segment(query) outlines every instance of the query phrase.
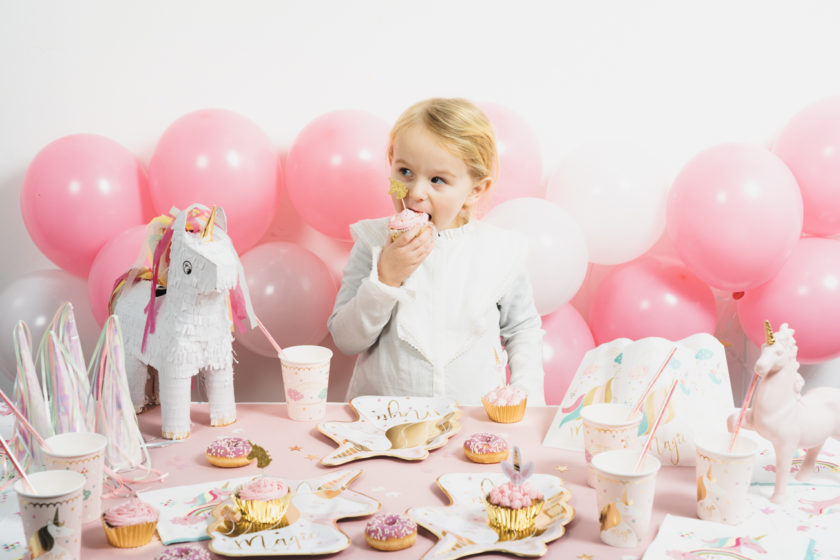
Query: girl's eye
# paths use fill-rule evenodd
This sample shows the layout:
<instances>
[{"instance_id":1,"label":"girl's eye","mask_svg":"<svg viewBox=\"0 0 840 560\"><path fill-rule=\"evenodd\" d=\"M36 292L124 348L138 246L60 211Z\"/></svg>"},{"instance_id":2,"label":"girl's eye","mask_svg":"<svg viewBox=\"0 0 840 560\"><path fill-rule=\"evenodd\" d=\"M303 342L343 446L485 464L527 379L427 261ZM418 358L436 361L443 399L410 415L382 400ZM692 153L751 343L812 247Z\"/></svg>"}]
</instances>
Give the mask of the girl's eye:
<instances>
[{"instance_id":1,"label":"girl's eye","mask_svg":"<svg viewBox=\"0 0 840 560\"><path fill-rule=\"evenodd\" d=\"M401 168L400 167L399 172L402 176L409 177L412 175L412 171L406 168Z\"/></svg>"},{"instance_id":2,"label":"girl's eye","mask_svg":"<svg viewBox=\"0 0 840 560\"><path fill-rule=\"evenodd\" d=\"M446 184L446 181L442 178L438 176L434 177L433 177L431 182L435 184Z\"/></svg>"}]
</instances>

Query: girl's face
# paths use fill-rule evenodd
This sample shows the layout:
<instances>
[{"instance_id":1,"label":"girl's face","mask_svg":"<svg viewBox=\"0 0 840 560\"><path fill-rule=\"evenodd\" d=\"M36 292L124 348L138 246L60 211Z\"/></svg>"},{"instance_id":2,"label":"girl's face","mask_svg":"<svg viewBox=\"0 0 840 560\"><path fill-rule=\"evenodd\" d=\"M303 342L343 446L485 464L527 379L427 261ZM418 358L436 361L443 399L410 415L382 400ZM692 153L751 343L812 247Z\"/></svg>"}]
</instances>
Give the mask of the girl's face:
<instances>
[{"instance_id":1,"label":"girl's face","mask_svg":"<svg viewBox=\"0 0 840 560\"><path fill-rule=\"evenodd\" d=\"M391 177L406 184L408 193L404 200L406 206L414 211L427 213L437 229L442 230L458 227L468 222L469 211L484 192L489 188L491 181L489 177L477 181L470 176L464 161L441 146L439 140L422 125L415 125L405 129L394 139L391 166ZM402 210L402 202L394 196L394 204L397 211Z\"/></svg>"}]
</instances>

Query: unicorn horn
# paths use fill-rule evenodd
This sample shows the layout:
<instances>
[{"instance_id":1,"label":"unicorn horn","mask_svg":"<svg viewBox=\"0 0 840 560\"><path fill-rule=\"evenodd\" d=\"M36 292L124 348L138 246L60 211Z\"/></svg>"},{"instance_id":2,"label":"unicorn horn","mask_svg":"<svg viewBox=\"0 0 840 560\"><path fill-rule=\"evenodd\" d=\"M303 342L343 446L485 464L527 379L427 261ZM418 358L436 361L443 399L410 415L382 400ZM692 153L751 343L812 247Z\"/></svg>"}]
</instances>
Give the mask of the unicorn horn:
<instances>
[{"instance_id":1,"label":"unicorn horn","mask_svg":"<svg viewBox=\"0 0 840 560\"><path fill-rule=\"evenodd\" d=\"M765 325L765 329L766 345L772 345L776 342L772 328L769 320L765 320L764 325Z\"/></svg>"},{"instance_id":2,"label":"unicorn horn","mask_svg":"<svg viewBox=\"0 0 840 560\"><path fill-rule=\"evenodd\" d=\"M216 206L214 205L209 216L202 235L202 239L206 241L213 241L212 232L215 223L216 211Z\"/></svg>"}]
</instances>

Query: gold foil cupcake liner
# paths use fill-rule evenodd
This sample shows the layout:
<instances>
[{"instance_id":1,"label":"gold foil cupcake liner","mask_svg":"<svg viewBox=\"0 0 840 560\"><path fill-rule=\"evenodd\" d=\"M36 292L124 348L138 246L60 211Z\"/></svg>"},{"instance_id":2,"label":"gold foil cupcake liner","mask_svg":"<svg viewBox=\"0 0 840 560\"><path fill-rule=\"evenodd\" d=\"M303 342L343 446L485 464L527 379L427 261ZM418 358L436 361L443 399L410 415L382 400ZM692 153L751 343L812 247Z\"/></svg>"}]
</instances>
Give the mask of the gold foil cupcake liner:
<instances>
[{"instance_id":1,"label":"gold foil cupcake liner","mask_svg":"<svg viewBox=\"0 0 840 560\"><path fill-rule=\"evenodd\" d=\"M233 494L232 498L242 514L243 520L250 522L257 525L266 525L277 526L283 519L291 501L292 493L290 492L283 497L271 500L244 500L239 498L238 491Z\"/></svg>"},{"instance_id":2,"label":"gold foil cupcake liner","mask_svg":"<svg viewBox=\"0 0 840 560\"><path fill-rule=\"evenodd\" d=\"M491 504L485 497L485 505L490 526L496 531L501 541L514 540L531 536L534 532L537 517L541 511L545 502L543 499L535 501L529 506L517 509Z\"/></svg>"},{"instance_id":3,"label":"gold foil cupcake liner","mask_svg":"<svg viewBox=\"0 0 840 560\"><path fill-rule=\"evenodd\" d=\"M120 548L134 548L142 546L150 542L153 536L157 526L157 521L151 522L147 522L120 527L116 527L110 526L106 521L103 513L101 517L107 540L112 546Z\"/></svg>"},{"instance_id":4,"label":"gold foil cupcake liner","mask_svg":"<svg viewBox=\"0 0 840 560\"><path fill-rule=\"evenodd\" d=\"M523 417L526 409L527 401L527 397L525 397L522 402L516 405L499 406L491 404L482 398L482 403L490 419L493 421L501 423L514 423L520 421Z\"/></svg>"}]
</instances>

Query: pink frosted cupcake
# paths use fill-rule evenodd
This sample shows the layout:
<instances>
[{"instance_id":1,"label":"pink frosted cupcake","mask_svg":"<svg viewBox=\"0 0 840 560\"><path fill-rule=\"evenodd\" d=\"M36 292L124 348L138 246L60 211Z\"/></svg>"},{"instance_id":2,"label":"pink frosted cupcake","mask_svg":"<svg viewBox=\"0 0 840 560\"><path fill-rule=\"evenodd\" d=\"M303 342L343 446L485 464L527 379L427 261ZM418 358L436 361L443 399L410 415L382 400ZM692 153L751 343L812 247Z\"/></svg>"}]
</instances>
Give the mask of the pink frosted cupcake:
<instances>
[{"instance_id":1,"label":"pink frosted cupcake","mask_svg":"<svg viewBox=\"0 0 840 560\"><path fill-rule=\"evenodd\" d=\"M507 482L493 488L485 497L485 508L487 512L489 524L499 535L502 540L510 540L530 536L534 531L536 520L544 504L544 497L540 490L526 482L533 472L533 463L527 463L520 469L520 452L518 447L514 447L514 458L512 463L502 462L502 468L508 478Z\"/></svg>"},{"instance_id":2,"label":"pink frosted cupcake","mask_svg":"<svg viewBox=\"0 0 840 560\"><path fill-rule=\"evenodd\" d=\"M490 419L496 422L505 423L512 423L520 421L523 417L525 412L527 401L527 393L519 387L509 385L505 385L493 389L482 397L482 403Z\"/></svg>"},{"instance_id":3,"label":"pink frosted cupcake","mask_svg":"<svg viewBox=\"0 0 840 560\"><path fill-rule=\"evenodd\" d=\"M292 495L287 484L278 479L269 477L260 477L252 480L238 488L232 495L234 501L242 513L243 519L254 523L277 525L281 523L291 500Z\"/></svg>"},{"instance_id":4,"label":"pink frosted cupcake","mask_svg":"<svg viewBox=\"0 0 840 560\"><path fill-rule=\"evenodd\" d=\"M400 212L391 216L388 222L388 227L392 241L396 239L405 232L409 231L418 226L423 226L429 223L429 215L421 212L416 212L410 209L406 208Z\"/></svg>"},{"instance_id":5,"label":"pink frosted cupcake","mask_svg":"<svg viewBox=\"0 0 840 560\"><path fill-rule=\"evenodd\" d=\"M122 548L132 548L142 546L150 542L157 526L158 512L154 507L137 498L133 498L128 501L107 510L102 516L102 520L107 539L112 546Z\"/></svg>"}]
</instances>

